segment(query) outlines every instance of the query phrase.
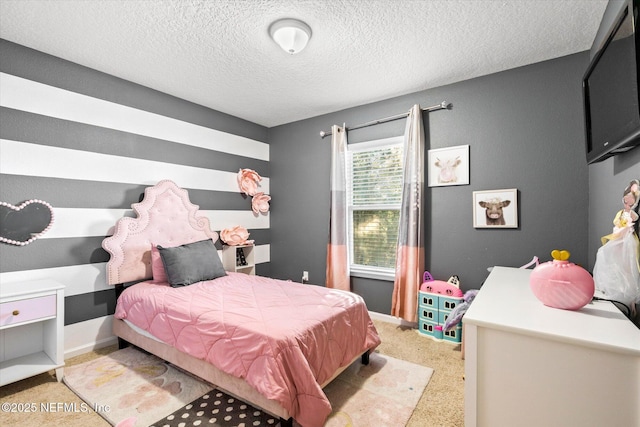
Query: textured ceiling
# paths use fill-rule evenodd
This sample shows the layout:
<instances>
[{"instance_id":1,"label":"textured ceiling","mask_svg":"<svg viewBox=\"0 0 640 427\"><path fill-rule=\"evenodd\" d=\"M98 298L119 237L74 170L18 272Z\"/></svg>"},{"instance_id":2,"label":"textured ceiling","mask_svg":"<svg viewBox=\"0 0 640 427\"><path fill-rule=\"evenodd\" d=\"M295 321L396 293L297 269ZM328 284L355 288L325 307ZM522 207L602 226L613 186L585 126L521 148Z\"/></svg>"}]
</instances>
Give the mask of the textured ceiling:
<instances>
[{"instance_id":1,"label":"textured ceiling","mask_svg":"<svg viewBox=\"0 0 640 427\"><path fill-rule=\"evenodd\" d=\"M413 0L130 0L0 0L0 37L163 92L269 127L455 82L590 49L608 0ZM308 47L298 55L287 55L269 38L268 27L273 21L286 17L299 18L311 26L313 34Z\"/></svg>"}]
</instances>

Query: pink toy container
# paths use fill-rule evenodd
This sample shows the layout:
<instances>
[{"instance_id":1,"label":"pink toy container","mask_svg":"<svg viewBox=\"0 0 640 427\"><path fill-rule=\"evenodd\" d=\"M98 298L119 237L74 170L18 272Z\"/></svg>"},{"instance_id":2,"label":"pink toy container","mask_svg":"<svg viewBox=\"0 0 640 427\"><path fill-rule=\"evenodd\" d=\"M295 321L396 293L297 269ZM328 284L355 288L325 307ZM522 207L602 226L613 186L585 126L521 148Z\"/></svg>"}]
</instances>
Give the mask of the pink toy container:
<instances>
[{"instance_id":1,"label":"pink toy container","mask_svg":"<svg viewBox=\"0 0 640 427\"><path fill-rule=\"evenodd\" d=\"M427 271L425 271L423 277L423 283L421 284L420 291L454 297L463 297L463 292L459 288L451 283L439 280L434 280L430 273Z\"/></svg>"},{"instance_id":2,"label":"pink toy container","mask_svg":"<svg viewBox=\"0 0 640 427\"><path fill-rule=\"evenodd\" d=\"M592 300L595 290L594 281L591 275L583 268L568 261L570 254L566 251L553 250L552 255L554 260L538 265L532 272L530 278L530 286L533 293L544 305L555 308L570 310L577 310L583 307Z\"/></svg>"}]
</instances>

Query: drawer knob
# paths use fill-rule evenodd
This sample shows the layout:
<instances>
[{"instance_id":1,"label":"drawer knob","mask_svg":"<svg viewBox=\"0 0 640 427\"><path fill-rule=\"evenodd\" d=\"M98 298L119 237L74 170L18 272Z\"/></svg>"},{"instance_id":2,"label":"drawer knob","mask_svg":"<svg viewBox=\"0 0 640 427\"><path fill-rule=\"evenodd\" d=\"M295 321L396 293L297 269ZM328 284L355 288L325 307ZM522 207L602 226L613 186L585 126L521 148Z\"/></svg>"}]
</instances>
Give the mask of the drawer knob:
<instances>
[{"instance_id":1,"label":"drawer knob","mask_svg":"<svg viewBox=\"0 0 640 427\"><path fill-rule=\"evenodd\" d=\"M14 310L12 313L13 316L18 316L20 313L20 311L18 310Z\"/></svg>"}]
</instances>

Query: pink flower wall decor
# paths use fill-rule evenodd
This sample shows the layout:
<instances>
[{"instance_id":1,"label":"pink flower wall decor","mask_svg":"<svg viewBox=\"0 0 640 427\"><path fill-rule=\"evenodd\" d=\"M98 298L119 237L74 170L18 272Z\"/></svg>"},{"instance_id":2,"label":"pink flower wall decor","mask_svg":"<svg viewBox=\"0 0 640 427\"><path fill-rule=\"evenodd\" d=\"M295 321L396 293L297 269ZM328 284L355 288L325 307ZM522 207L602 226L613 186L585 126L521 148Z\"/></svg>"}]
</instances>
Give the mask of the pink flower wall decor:
<instances>
[{"instance_id":1,"label":"pink flower wall decor","mask_svg":"<svg viewBox=\"0 0 640 427\"><path fill-rule=\"evenodd\" d=\"M246 244L252 244L254 240L247 240L250 234L247 229L241 226L235 226L235 227L224 229L220 232L220 237L223 242L230 246L234 246Z\"/></svg>"},{"instance_id":2,"label":"pink flower wall decor","mask_svg":"<svg viewBox=\"0 0 640 427\"><path fill-rule=\"evenodd\" d=\"M252 208L253 212L257 214L262 213L267 213L269 210L269 202L271 199L271 197L261 192L257 192L253 197L252 202Z\"/></svg>"},{"instance_id":3,"label":"pink flower wall decor","mask_svg":"<svg viewBox=\"0 0 640 427\"><path fill-rule=\"evenodd\" d=\"M251 169L240 169L237 176L238 185L241 191L242 192L249 196L253 196L257 191L258 184L262 179L258 173Z\"/></svg>"},{"instance_id":4,"label":"pink flower wall decor","mask_svg":"<svg viewBox=\"0 0 640 427\"><path fill-rule=\"evenodd\" d=\"M257 215L261 213L265 214L270 210L269 202L272 198L269 196L264 194L264 192L258 192L259 182L263 179L258 173L251 169L240 169L237 175L237 181L241 192L248 196L252 196L252 210Z\"/></svg>"}]
</instances>

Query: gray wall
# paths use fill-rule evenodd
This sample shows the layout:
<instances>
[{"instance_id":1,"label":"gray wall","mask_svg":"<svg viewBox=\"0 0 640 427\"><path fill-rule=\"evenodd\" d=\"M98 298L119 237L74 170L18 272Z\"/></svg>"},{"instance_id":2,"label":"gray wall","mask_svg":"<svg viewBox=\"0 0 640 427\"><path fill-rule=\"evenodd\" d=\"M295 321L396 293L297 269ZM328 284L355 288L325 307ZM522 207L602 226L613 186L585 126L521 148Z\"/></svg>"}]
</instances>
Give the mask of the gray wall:
<instances>
[{"instance_id":1,"label":"gray wall","mask_svg":"<svg viewBox=\"0 0 640 427\"><path fill-rule=\"evenodd\" d=\"M587 237L589 196L588 169L585 158L581 79L589 59L588 52L582 53L354 108L269 129L268 134L271 150L272 213L271 272L276 277L299 280L303 270L309 270L311 283L324 284L329 214L329 138L320 139L318 131L329 130L332 124L354 125L407 111L415 102L424 107L447 101L453 104L453 109L424 114L428 148L433 149L466 144L470 144L470 185L427 188L426 193L427 206L425 219L427 228L426 268L437 278L445 280L455 273L459 276L464 289L479 288L487 275L487 267L495 265L518 266L525 264L535 255L545 262L553 249L567 249L572 253L571 261L586 266L588 257ZM472 218L472 191L517 188L519 195L519 227L515 229L474 229ZM392 282L353 279L354 290L364 296L370 309L384 313L390 313ZM404 132L405 119L394 122L349 132L349 143L398 135Z\"/></svg>"},{"instance_id":2,"label":"gray wall","mask_svg":"<svg viewBox=\"0 0 640 427\"><path fill-rule=\"evenodd\" d=\"M1 152L3 168L0 172L0 200L16 205L30 199L41 199L51 204L56 212L53 228L40 239L24 247L0 244L0 281L4 283L47 277L55 278L66 284L65 325L89 323L85 330L103 327L101 322L90 322L113 314L115 303L114 292L106 286L103 267L109 256L100 246L115 222L104 217L117 218L139 200L145 187L155 184L155 176L173 180L190 191L191 201L215 216L219 210L226 219L253 218L250 200L242 196L234 183L239 168L253 168L268 180L270 172L266 128L78 65L4 40L0 40L0 72L25 79L27 86L38 88L42 83L58 94L60 88L70 92L75 101L82 94L101 101L110 101L116 110L130 112L127 107L158 115L171 122L175 118L179 127L195 125L222 132L212 139L210 147L194 146L185 141L189 135L181 134L171 141L57 117L72 110L75 106L60 102L49 114L37 113L20 108L9 108L3 103L0 109L0 138L15 149ZM256 219L265 226L248 230L263 254L257 268L258 274L269 275L269 220ZM219 150L217 138L236 141L238 136L248 139L251 146L267 152L266 158L245 153L239 155ZM193 182L192 176L214 176L222 171L233 177L228 188L212 189L206 180L191 188L181 182ZM40 168L30 164L32 159L50 150L54 153ZM38 109L53 99L29 99L29 106ZM75 159L93 158L95 170L88 170ZM88 331L89 344L97 340L95 331ZM3 79L3 91L11 85ZM93 115L88 121L102 119ZM111 336L110 327L103 332Z\"/></svg>"}]
</instances>

